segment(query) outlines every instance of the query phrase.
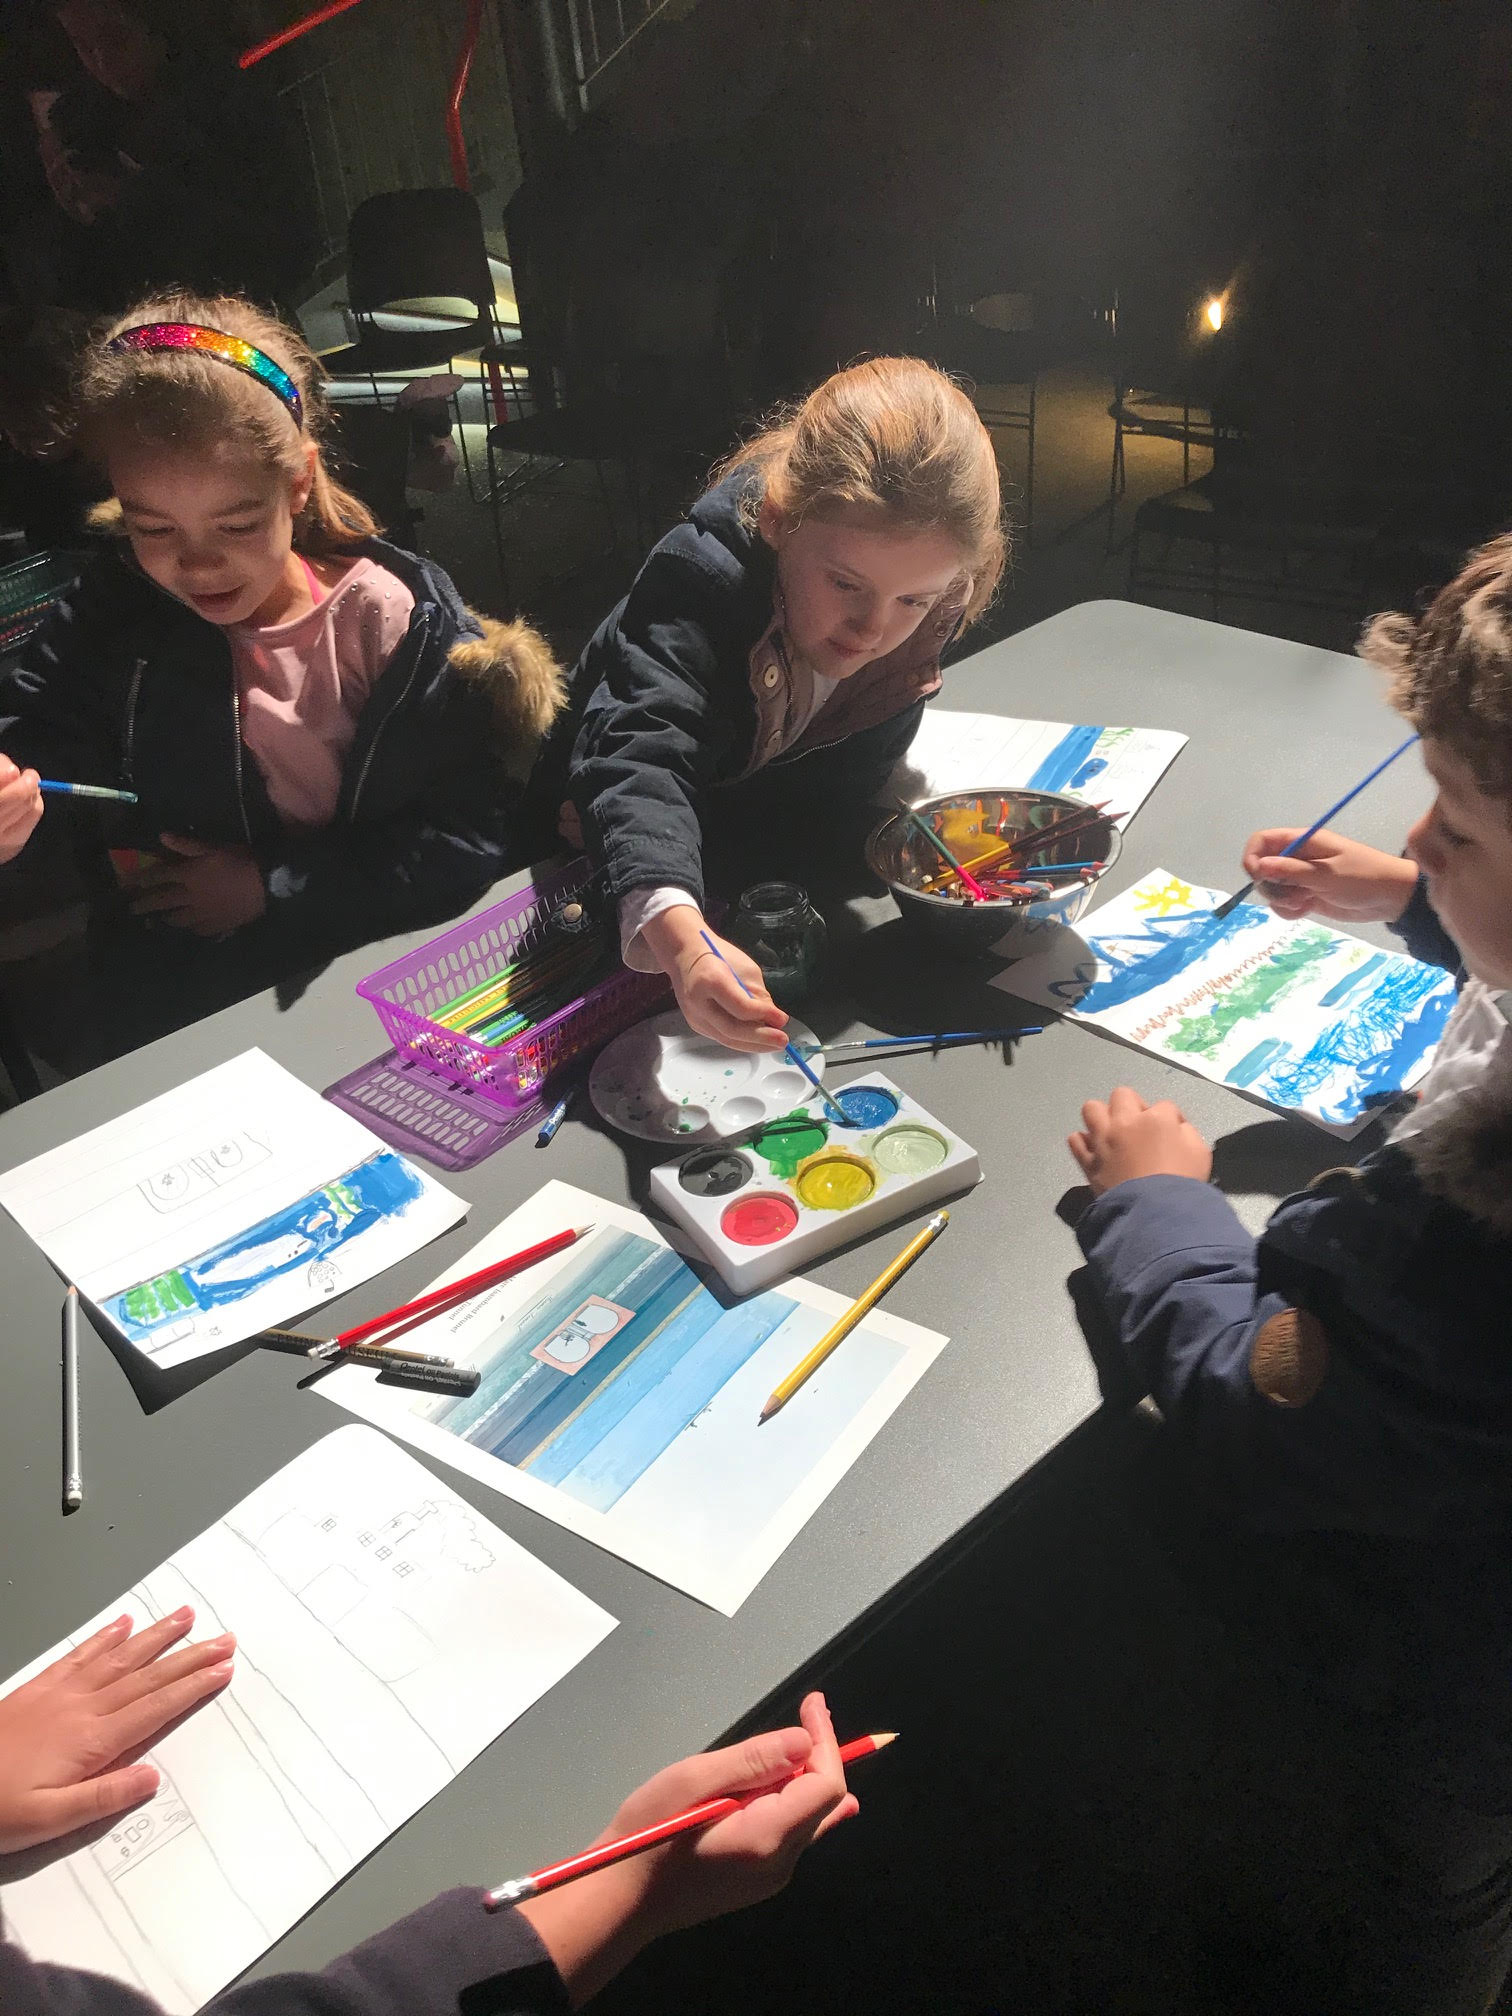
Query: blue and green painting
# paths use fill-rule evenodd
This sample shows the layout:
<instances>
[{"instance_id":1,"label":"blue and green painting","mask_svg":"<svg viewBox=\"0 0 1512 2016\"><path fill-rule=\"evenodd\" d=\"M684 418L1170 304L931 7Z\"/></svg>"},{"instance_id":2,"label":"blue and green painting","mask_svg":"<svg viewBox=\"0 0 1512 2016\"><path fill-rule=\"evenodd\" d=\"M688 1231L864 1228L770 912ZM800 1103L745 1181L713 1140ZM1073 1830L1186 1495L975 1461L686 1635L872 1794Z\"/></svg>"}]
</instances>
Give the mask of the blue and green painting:
<instances>
[{"instance_id":1,"label":"blue and green painting","mask_svg":"<svg viewBox=\"0 0 1512 2016\"><path fill-rule=\"evenodd\" d=\"M1290 932L1259 962L1163 1029L1150 1046L1279 1107L1304 1110L1330 1124L1355 1125L1411 1083L1441 1035L1455 1000L1454 982L1444 971L1396 953L1372 953L1324 985L1328 970L1364 948L1323 926L1307 923ZM1243 958L1246 937L1276 929L1275 917L1259 906L1241 903L1227 918L1190 907L1142 916L1140 929L1086 937L1098 963L1096 978L1082 969L1076 981L1052 989L1074 1004L1077 1015L1093 1018L1130 1005L1231 955ZM1231 1054L1236 1037L1244 1046L1237 1058Z\"/></svg>"},{"instance_id":2,"label":"blue and green painting","mask_svg":"<svg viewBox=\"0 0 1512 2016\"><path fill-rule=\"evenodd\" d=\"M185 1324L201 1314L240 1302L297 1268L313 1268L376 1224L399 1216L423 1194L424 1178L403 1157L385 1149L268 1217L188 1260L104 1299L102 1310L130 1340L148 1350L180 1335ZM317 1277L312 1283L312 1300L322 1287Z\"/></svg>"}]
</instances>

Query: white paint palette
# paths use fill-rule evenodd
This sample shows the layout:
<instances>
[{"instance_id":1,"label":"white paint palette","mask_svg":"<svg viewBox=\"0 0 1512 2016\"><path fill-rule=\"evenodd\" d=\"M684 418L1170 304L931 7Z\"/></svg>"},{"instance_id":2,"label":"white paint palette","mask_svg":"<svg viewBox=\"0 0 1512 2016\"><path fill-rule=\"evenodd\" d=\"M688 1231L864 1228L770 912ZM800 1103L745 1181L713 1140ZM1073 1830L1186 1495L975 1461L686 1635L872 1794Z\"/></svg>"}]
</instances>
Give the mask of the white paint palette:
<instances>
[{"instance_id":1,"label":"white paint palette","mask_svg":"<svg viewBox=\"0 0 1512 2016\"><path fill-rule=\"evenodd\" d=\"M821 1104L808 1081L783 1052L753 1054L734 1051L693 1032L680 1012L674 1009L637 1024L606 1046L592 1065L587 1090L599 1116L616 1129L653 1141L713 1142L772 1120L809 1101ZM799 1045L816 1077L823 1079L825 1065L812 1031L793 1019L788 1026L789 1039Z\"/></svg>"},{"instance_id":2,"label":"white paint palette","mask_svg":"<svg viewBox=\"0 0 1512 2016\"><path fill-rule=\"evenodd\" d=\"M792 1274L829 1251L980 1182L982 1172L977 1152L886 1078L874 1074L832 1095L856 1123L847 1128L814 1112L772 1119L755 1138L705 1146L651 1171L651 1198L684 1232L730 1287L743 1295Z\"/></svg>"}]
</instances>

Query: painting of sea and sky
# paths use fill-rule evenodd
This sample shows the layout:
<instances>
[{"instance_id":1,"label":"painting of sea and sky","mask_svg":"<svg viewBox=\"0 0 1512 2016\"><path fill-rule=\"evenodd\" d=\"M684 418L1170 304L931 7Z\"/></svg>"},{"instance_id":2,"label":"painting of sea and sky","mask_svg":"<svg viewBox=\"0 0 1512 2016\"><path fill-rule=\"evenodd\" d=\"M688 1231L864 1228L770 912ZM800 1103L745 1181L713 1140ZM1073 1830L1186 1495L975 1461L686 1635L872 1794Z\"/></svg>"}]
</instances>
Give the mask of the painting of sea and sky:
<instances>
[{"instance_id":1,"label":"painting of sea and sky","mask_svg":"<svg viewBox=\"0 0 1512 2016\"><path fill-rule=\"evenodd\" d=\"M397 1393L357 1367L345 1367L321 1389L347 1407L731 1614L943 1347L943 1336L874 1311L778 1416L759 1426L760 1405L845 1308L845 1299L801 1280L736 1302L711 1291L639 1214L552 1182L452 1270L465 1274L575 1223L594 1229L565 1253L406 1336L405 1343L477 1366L483 1379L468 1398Z\"/></svg>"},{"instance_id":2,"label":"painting of sea and sky","mask_svg":"<svg viewBox=\"0 0 1512 2016\"><path fill-rule=\"evenodd\" d=\"M1047 942L1046 950L1009 967L995 984L1276 1108L1349 1136L1425 1074L1456 997L1451 975L1400 953L1383 951L1314 919L1286 922L1259 904L1243 903L1222 920L1212 913L1225 896L1158 870Z\"/></svg>"}]
</instances>

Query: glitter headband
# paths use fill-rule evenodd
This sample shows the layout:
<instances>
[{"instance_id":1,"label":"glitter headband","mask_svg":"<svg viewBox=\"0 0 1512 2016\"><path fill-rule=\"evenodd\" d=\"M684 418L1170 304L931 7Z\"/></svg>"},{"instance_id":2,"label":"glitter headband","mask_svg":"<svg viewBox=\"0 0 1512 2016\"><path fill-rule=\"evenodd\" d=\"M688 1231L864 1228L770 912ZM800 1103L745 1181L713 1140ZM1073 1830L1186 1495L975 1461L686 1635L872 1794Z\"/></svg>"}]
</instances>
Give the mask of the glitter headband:
<instances>
[{"instance_id":1,"label":"glitter headband","mask_svg":"<svg viewBox=\"0 0 1512 2016\"><path fill-rule=\"evenodd\" d=\"M215 358L261 381L280 401L302 429L302 398L294 379L268 355L240 337L199 325L176 323L153 323L134 326L113 337L106 346L110 352L133 350L144 352L195 351Z\"/></svg>"}]
</instances>

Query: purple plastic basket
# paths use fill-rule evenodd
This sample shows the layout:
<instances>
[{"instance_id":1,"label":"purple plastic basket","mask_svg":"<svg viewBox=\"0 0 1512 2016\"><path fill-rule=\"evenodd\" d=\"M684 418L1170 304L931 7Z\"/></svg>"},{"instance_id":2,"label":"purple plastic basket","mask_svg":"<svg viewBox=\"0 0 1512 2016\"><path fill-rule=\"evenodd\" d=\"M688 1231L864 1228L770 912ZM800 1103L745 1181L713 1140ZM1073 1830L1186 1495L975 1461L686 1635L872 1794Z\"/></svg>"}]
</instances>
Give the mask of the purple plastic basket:
<instances>
[{"instance_id":1,"label":"purple plastic basket","mask_svg":"<svg viewBox=\"0 0 1512 2016\"><path fill-rule=\"evenodd\" d=\"M670 990L665 975L621 971L530 1030L494 1047L432 1021L431 1014L542 942L547 918L562 902L586 888L592 876L591 863L581 857L559 870L538 872L530 886L483 913L462 922L358 982L357 993L372 1004L395 1050L509 1113L534 1102L554 1075L663 1003Z\"/></svg>"}]
</instances>

